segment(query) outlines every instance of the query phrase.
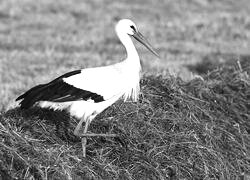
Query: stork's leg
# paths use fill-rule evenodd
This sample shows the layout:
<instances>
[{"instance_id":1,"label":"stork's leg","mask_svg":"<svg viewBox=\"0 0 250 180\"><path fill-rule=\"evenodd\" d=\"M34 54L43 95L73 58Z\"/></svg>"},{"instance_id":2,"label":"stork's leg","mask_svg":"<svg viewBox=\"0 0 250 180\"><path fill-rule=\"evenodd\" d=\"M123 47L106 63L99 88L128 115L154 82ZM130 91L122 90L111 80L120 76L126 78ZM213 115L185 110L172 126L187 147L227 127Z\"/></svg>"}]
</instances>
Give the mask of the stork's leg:
<instances>
[{"instance_id":1,"label":"stork's leg","mask_svg":"<svg viewBox=\"0 0 250 180\"><path fill-rule=\"evenodd\" d=\"M85 121L85 117L84 119L83 117L77 125L74 131L74 135L79 136L80 136L80 131L82 127L82 123Z\"/></svg>"},{"instance_id":2,"label":"stork's leg","mask_svg":"<svg viewBox=\"0 0 250 180\"><path fill-rule=\"evenodd\" d=\"M86 157L86 149L87 137L93 137L97 136L106 137L115 137L118 135L114 134L103 134L87 133L87 132L90 122L93 120L94 116L89 116L91 117L86 118L88 119L82 118L80 121L77 125L74 131L74 135L81 137L82 145L83 157ZM82 124L85 120L85 125L84 129L82 133L80 133L82 126Z\"/></svg>"},{"instance_id":3,"label":"stork's leg","mask_svg":"<svg viewBox=\"0 0 250 180\"><path fill-rule=\"evenodd\" d=\"M86 149L87 137L83 136L81 140L82 140L82 145L83 157L86 157ZM88 127L91 121L90 118L88 118L85 123L84 132L83 130L83 135L87 133Z\"/></svg>"},{"instance_id":4,"label":"stork's leg","mask_svg":"<svg viewBox=\"0 0 250 180\"><path fill-rule=\"evenodd\" d=\"M91 119L89 118L86 119L84 118L83 117L77 125L74 131L74 135L81 137L83 135L87 133L88 127L90 123ZM81 140L82 142L83 157L87 156L86 155L86 146L87 140L85 136L83 136ZM85 125L83 133L84 134L80 133L81 128L82 130L82 124L85 120Z\"/></svg>"}]
</instances>

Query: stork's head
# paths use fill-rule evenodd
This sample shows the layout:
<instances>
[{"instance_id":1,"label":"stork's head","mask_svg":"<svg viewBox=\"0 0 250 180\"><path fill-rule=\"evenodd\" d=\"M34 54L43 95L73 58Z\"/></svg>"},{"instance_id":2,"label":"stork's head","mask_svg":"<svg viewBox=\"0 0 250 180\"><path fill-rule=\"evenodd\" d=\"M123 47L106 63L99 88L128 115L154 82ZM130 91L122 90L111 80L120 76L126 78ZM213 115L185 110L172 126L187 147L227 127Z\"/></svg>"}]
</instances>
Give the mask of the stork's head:
<instances>
[{"instance_id":1,"label":"stork's head","mask_svg":"<svg viewBox=\"0 0 250 180\"><path fill-rule=\"evenodd\" d=\"M116 31L123 32L127 34L132 36L134 33L138 31L138 30L134 22L128 19L123 19L119 21L118 22L116 26Z\"/></svg>"},{"instance_id":2,"label":"stork's head","mask_svg":"<svg viewBox=\"0 0 250 180\"><path fill-rule=\"evenodd\" d=\"M159 56L154 49L147 40L139 31L137 27L134 22L128 19L123 19L119 21L116 26L116 32L119 33L117 32L125 33L129 35L134 37L135 39L141 43L155 55L158 57L160 57Z\"/></svg>"}]
</instances>

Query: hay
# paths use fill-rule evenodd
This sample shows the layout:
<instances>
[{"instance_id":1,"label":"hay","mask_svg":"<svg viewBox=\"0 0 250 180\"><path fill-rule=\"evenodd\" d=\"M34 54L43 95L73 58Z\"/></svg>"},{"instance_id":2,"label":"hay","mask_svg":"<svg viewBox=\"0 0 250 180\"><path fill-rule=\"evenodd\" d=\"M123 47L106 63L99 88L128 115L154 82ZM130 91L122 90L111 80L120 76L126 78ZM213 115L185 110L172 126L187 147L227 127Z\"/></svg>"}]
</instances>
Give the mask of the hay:
<instances>
[{"instance_id":1,"label":"hay","mask_svg":"<svg viewBox=\"0 0 250 180\"><path fill-rule=\"evenodd\" d=\"M102 113L90 126L90 131L98 133L117 133L119 137L106 139L101 137L88 138L87 158L81 159L81 145L80 140L71 134L76 124L75 120L63 112L53 112L35 108L22 113L19 109L13 109L0 115L0 175L8 179L14 178L33 179L137 179L224 179L250 178L250 170L250 88L249 65L241 69L230 66L212 71L203 78L197 78L187 83L176 77L147 76L141 81L142 91L139 103L117 103ZM65 132L65 127L70 130Z\"/></svg>"}]
</instances>

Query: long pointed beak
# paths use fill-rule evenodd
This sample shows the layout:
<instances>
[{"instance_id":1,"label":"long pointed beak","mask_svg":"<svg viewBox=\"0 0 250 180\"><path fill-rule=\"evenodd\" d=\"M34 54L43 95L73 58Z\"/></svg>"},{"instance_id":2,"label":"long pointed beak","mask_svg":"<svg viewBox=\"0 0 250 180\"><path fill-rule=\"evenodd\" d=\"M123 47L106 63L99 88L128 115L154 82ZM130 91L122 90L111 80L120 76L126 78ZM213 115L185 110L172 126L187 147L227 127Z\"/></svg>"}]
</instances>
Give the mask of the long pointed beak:
<instances>
[{"instance_id":1,"label":"long pointed beak","mask_svg":"<svg viewBox=\"0 0 250 180\"><path fill-rule=\"evenodd\" d=\"M142 44L155 55L159 58L160 58L159 54L157 53L144 36L138 31L139 32L135 32L132 36L138 41Z\"/></svg>"}]
</instances>

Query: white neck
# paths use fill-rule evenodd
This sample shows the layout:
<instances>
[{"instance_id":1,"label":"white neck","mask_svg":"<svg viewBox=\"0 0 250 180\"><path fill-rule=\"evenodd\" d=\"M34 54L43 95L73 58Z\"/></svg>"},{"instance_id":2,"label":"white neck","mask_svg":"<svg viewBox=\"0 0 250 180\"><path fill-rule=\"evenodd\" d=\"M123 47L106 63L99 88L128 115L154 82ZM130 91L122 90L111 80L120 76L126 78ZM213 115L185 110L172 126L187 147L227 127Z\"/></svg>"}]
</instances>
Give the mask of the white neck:
<instances>
[{"instance_id":1,"label":"white neck","mask_svg":"<svg viewBox=\"0 0 250 180\"><path fill-rule=\"evenodd\" d=\"M124 46L126 50L127 54L127 58L124 60L127 61L130 65L130 63L132 64L131 67L132 69L132 67L138 69L139 71L141 67L140 64L140 59L136 49L132 41L130 36L128 34L117 31L117 34L121 42Z\"/></svg>"}]
</instances>

